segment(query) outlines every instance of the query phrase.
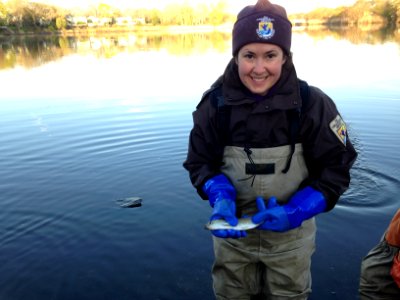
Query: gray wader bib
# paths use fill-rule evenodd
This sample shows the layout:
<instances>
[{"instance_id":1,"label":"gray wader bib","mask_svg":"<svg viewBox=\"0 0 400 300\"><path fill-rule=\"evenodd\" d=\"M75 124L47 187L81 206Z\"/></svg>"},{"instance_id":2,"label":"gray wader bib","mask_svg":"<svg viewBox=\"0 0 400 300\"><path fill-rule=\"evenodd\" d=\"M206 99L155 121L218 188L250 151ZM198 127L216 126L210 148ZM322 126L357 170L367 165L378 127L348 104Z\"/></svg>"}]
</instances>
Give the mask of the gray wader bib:
<instances>
[{"instance_id":1,"label":"gray wader bib","mask_svg":"<svg viewBox=\"0 0 400 300\"><path fill-rule=\"evenodd\" d=\"M282 233L255 229L247 231L248 237L237 239L225 239L213 237L215 259L212 270L214 290L217 299L242 300L248 300L257 294L265 299L307 299L311 289L311 256L315 248L315 234L316 230L314 218L306 221L298 228ZM225 146L222 171L231 181L237 190L237 207L240 214L253 214L257 211L255 200L257 196L262 196L266 200L273 196L277 197L279 203L284 204L297 189L301 182L309 175L303 157L301 144L297 144L292 159L290 168L287 173L282 173L290 153L290 146L261 149L251 149L252 154L253 166L249 165L249 159L242 147Z\"/></svg>"}]
</instances>

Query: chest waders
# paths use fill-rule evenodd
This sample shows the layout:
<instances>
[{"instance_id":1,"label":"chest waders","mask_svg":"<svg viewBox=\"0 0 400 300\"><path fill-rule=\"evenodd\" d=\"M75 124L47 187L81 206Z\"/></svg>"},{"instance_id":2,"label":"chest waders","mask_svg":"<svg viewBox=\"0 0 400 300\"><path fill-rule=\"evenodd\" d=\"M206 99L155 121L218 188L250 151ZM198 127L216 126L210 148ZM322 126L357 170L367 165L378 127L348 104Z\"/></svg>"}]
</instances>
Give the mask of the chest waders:
<instances>
[{"instance_id":1,"label":"chest waders","mask_svg":"<svg viewBox=\"0 0 400 300\"><path fill-rule=\"evenodd\" d=\"M237 193L237 200L236 200L238 211L248 214L255 211L255 200L257 196L261 196L265 199L275 196L280 204L286 203L291 195L297 190L301 182L309 175L304 161L302 148L302 144L296 144L295 149L293 154L290 145L270 148L251 148L251 156L252 162L249 164L248 154L244 151L242 147L226 146L224 150L222 172L229 178L236 189ZM282 172L291 157L291 165L287 173Z\"/></svg>"},{"instance_id":2,"label":"chest waders","mask_svg":"<svg viewBox=\"0 0 400 300\"><path fill-rule=\"evenodd\" d=\"M305 300L311 291L311 256L315 248L315 222L312 218L304 222L300 227L284 232L277 232L253 229L248 231L247 237L239 239L225 239L213 237L214 252L215 258L212 270L214 292L217 300L236 300L253 299L252 296L259 295L263 299L280 300L284 299ZM301 114L308 100L308 84L300 81L300 88L303 105L302 110L296 110L288 111L289 123L289 144L284 146L267 148L248 148L229 146L228 137L228 130L230 118L230 107L225 105L222 97L221 88L216 88L211 94L211 100L217 108L217 126L225 145L221 170L231 181L237 192L236 200L238 216L245 214L251 215L257 211L255 200L259 195L267 199L272 196L276 196L280 204L287 202L289 198L298 188L300 184L309 174L304 160L302 144L295 142L300 128Z\"/></svg>"},{"instance_id":3,"label":"chest waders","mask_svg":"<svg viewBox=\"0 0 400 300\"><path fill-rule=\"evenodd\" d=\"M286 203L288 199L298 188L301 182L308 176L308 172L303 155L303 149L301 143L296 144L296 140L300 127L300 123L301 115L305 108L309 100L309 89L308 84L304 81L299 80L301 97L303 105L301 109L288 111L289 116L289 137L290 145L268 148L253 148L251 149L233 146L225 146L223 157L223 165L220 170L229 178L236 189L237 193L237 207L239 212L250 213L256 209L255 204L255 198L260 195L265 199L275 196L280 204ZM222 96L222 88L217 88L210 94L213 105L217 108L217 124L220 135L226 145L228 142L228 130L230 118L230 106L224 104L224 100Z\"/></svg>"}]
</instances>

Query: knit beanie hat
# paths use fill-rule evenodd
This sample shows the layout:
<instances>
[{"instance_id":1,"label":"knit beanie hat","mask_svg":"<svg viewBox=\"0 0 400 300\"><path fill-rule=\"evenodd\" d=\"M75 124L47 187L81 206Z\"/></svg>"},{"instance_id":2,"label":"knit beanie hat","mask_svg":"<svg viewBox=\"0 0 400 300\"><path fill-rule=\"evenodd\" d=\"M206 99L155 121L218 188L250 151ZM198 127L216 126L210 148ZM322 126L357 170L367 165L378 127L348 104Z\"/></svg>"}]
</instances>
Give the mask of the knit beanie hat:
<instances>
[{"instance_id":1,"label":"knit beanie hat","mask_svg":"<svg viewBox=\"0 0 400 300\"><path fill-rule=\"evenodd\" d=\"M244 7L239 13L233 28L232 37L232 52L235 56L243 46L250 43L269 43L278 45L288 54L290 53L292 29L292 25L287 16L286 10L281 6L272 4L267 0L258 0L257 4Z\"/></svg>"}]
</instances>

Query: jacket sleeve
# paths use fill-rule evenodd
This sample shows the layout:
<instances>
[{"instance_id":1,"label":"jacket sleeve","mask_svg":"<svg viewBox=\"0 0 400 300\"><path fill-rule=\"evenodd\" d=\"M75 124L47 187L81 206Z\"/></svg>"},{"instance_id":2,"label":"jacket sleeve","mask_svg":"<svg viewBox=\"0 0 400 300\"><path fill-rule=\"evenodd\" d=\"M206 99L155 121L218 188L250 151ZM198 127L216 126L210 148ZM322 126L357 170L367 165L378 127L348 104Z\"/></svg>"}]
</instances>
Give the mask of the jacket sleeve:
<instances>
[{"instance_id":1,"label":"jacket sleeve","mask_svg":"<svg viewBox=\"0 0 400 300\"><path fill-rule=\"evenodd\" d=\"M346 129L346 125L336 107L335 103L325 94L320 90L314 87L310 87L310 97L308 106L303 116L301 133L303 141L304 155L309 172L309 178L302 185L309 185L322 192L327 200L327 210L331 210L336 204L339 198L347 189L350 183L350 170L357 157L357 154L350 140Z\"/></svg>"},{"instance_id":2,"label":"jacket sleeve","mask_svg":"<svg viewBox=\"0 0 400 300\"><path fill-rule=\"evenodd\" d=\"M217 123L216 125L217 110L211 103L209 95L205 95L202 100L193 113L193 127L190 133L187 157L183 165L185 169L189 172L190 179L199 194L203 199L207 199L207 197L202 190L202 187L208 179L220 173L220 168L222 163L223 149L224 148L218 136Z\"/></svg>"}]
</instances>

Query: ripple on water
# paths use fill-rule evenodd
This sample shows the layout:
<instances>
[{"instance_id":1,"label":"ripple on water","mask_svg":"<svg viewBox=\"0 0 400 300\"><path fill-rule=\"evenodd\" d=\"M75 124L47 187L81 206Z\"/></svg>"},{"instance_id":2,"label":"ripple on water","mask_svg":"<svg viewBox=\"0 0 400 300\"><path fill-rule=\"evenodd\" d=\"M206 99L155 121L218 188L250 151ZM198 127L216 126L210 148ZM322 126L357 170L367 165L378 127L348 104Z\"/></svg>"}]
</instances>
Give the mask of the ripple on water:
<instances>
[{"instance_id":1,"label":"ripple on water","mask_svg":"<svg viewBox=\"0 0 400 300\"><path fill-rule=\"evenodd\" d=\"M30 289L42 290L43 294L52 295L57 294L64 284L69 282L76 287L83 278L88 283L98 286L115 281L112 277L107 277L112 267L110 253L118 252L115 245L107 242L107 251L102 246L109 239L99 225L85 218L78 218L67 214L59 214L52 212L41 212L31 209L6 209L1 212L1 222L6 225L0 229L0 246L2 253L0 260L2 267L2 273L9 275L0 277L3 295L8 293L16 295ZM1 257L6 258L4 262Z\"/></svg>"},{"instance_id":2,"label":"ripple on water","mask_svg":"<svg viewBox=\"0 0 400 300\"><path fill-rule=\"evenodd\" d=\"M380 208L398 205L397 196L400 180L388 174L366 167L355 166L352 170L351 188L341 197L338 206L347 207L352 207L373 208L380 207Z\"/></svg>"}]
</instances>

